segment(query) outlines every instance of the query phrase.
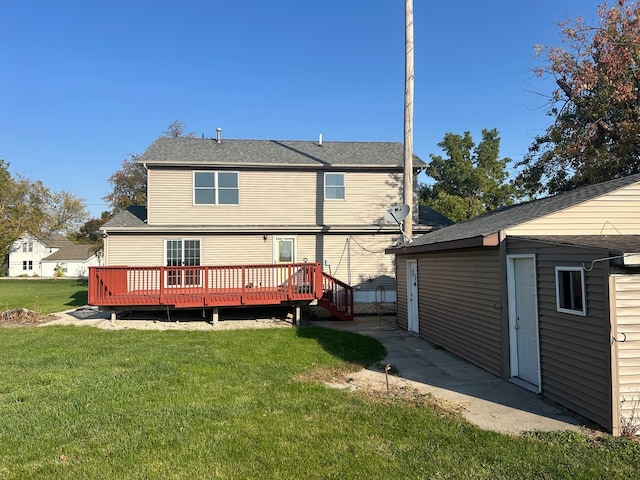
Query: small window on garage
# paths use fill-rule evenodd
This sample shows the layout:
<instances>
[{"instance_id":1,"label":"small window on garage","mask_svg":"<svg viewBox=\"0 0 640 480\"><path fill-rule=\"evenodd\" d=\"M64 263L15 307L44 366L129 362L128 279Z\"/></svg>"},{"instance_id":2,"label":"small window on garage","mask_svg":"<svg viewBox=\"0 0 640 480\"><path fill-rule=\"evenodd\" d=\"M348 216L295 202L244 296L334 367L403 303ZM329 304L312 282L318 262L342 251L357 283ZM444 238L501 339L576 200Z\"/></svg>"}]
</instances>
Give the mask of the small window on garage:
<instances>
[{"instance_id":1,"label":"small window on garage","mask_svg":"<svg viewBox=\"0 0 640 480\"><path fill-rule=\"evenodd\" d=\"M557 311L567 313L586 316L586 293L584 271L581 267L555 267L556 277L556 291Z\"/></svg>"}]
</instances>

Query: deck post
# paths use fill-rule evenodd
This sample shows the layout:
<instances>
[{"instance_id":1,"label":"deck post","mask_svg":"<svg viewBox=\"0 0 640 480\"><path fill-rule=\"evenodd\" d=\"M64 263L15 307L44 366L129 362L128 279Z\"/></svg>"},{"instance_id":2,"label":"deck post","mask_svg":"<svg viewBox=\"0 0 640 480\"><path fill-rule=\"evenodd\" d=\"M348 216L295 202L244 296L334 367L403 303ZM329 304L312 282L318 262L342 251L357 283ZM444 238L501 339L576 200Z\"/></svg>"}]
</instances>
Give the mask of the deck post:
<instances>
[{"instance_id":1,"label":"deck post","mask_svg":"<svg viewBox=\"0 0 640 480\"><path fill-rule=\"evenodd\" d=\"M296 304L295 307L294 319L294 323L296 326L300 326L301 318L301 309L299 304Z\"/></svg>"},{"instance_id":2,"label":"deck post","mask_svg":"<svg viewBox=\"0 0 640 480\"><path fill-rule=\"evenodd\" d=\"M218 323L219 319L219 309L218 307L214 307L213 309L212 316L212 324L215 325Z\"/></svg>"},{"instance_id":3,"label":"deck post","mask_svg":"<svg viewBox=\"0 0 640 480\"><path fill-rule=\"evenodd\" d=\"M115 310L110 312L110 322L113 323L116 321L116 312Z\"/></svg>"}]
</instances>

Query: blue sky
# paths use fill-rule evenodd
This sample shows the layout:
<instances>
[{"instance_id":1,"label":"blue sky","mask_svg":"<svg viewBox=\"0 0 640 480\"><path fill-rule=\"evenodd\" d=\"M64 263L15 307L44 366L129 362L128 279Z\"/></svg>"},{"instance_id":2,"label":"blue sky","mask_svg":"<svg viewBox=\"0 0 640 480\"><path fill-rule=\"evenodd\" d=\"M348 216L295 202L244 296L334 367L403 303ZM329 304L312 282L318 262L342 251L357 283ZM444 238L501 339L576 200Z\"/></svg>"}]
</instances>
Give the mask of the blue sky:
<instances>
[{"instance_id":1,"label":"blue sky","mask_svg":"<svg viewBox=\"0 0 640 480\"><path fill-rule=\"evenodd\" d=\"M315 140L321 132L325 141L403 141L404 49L404 0L251 0L237 1L185 0L178 2L139 0L99 2L73 0L4 2L0 35L0 158L10 163L10 172L42 182L54 190L66 190L85 200L93 217L107 208L101 198L109 192L108 178L130 153L141 153L177 118L194 134L213 137L218 126L225 138L299 140ZM437 146L445 133L470 131L477 142L482 128L497 128L502 139L501 155L519 160L536 134L543 132L550 119L544 115L544 95L551 92L552 82L536 78L531 70L540 63L533 56L534 44L559 45L559 21L581 15L594 24L599 0L459 0L454 2L414 0L415 42L415 97L414 152L427 162L430 154L441 154Z\"/></svg>"}]
</instances>

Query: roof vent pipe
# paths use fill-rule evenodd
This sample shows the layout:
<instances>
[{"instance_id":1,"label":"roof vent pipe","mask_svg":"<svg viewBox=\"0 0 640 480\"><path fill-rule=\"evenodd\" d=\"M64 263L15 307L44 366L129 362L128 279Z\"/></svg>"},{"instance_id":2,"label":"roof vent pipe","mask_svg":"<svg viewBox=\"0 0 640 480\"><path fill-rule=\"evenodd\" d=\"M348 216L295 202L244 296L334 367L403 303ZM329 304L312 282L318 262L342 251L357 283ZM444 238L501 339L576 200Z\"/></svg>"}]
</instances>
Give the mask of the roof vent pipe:
<instances>
[{"instance_id":1,"label":"roof vent pipe","mask_svg":"<svg viewBox=\"0 0 640 480\"><path fill-rule=\"evenodd\" d=\"M320 133L319 136L318 142L318 146L322 146L322 133Z\"/></svg>"},{"instance_id":2,"label":"roof vent pipe","mask_svg":"<svg viewBox=\"0 0 640 480\"><path fill-rule=\"evenodd\" d=\"M216 128L216 140L219 145L221 142L221 133L222 129L220 128Z\"/></svg>"}]
</instances>

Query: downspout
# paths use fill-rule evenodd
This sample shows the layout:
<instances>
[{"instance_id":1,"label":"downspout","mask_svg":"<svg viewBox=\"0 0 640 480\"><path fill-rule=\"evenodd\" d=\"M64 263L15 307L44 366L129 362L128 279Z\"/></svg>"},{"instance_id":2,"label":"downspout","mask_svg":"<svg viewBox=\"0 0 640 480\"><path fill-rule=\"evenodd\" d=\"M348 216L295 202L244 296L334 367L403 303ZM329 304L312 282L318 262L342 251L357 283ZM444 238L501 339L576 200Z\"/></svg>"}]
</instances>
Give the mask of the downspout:
<instances>
[{"instance_id":1,"label":"downspout","mask_svg":"<svg viewBox=\"0 0 640 480\"><path fill-rule=\"evenodd\" d=\"M142 162L143 167L145 170L147 178L146 192L145 199L145 203L146 217L148 223L149 208L148 204L149 194L149 170L147 166L146 162Z\"/></svg>"}]
</instances>

